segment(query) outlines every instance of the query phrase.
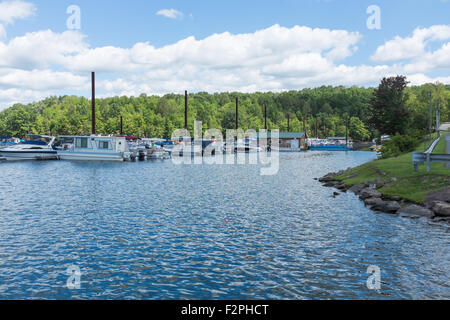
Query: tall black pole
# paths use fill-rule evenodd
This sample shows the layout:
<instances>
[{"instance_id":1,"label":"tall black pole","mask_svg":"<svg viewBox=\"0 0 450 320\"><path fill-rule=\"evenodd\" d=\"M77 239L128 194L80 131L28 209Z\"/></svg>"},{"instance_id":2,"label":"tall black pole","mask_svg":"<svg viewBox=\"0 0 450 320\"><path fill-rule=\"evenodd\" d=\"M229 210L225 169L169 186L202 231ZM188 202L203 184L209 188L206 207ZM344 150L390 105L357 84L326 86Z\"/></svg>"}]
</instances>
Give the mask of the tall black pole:
<instances>
[{"instance_id":1,"label":"tall black pole","mask_svg":"<svg viewBox=\"0 0 450 320\"><path fill-rule=\"evenodd\" d=\"M92 94L92 133L94 135L96 134L96 130L95 115L95 72L92 72L91 75Z\"/></svg>"},{"instance_id":2,"label":"tall black pole","mask_svg":"<svg viewBox=\"0 0 450 320\"><path fill-rule=\"evenodd\" d=\"M239 99L240 98L236 97L236 130L238 130L239 126Z\"/></svg>"},{"instance_id":3,"label":"tall black pole","mask_svg":"<svg viewBox=\"0 0 450 320\"><path fill-rule=\"evenodd\" d=\"M120 116L120 135L123 135L123 118L124 117Z\"/></svg>"},{"instance_id":4,"label":"tall black pole","mask_svg":"<svg viewBox=\"0 0 450 320\"><path fill-rule=\"evenodd\" d=\"M185 94L185 128L187 131L188 127L188 94L186 89Z\"/></svg>"}]
</instances>

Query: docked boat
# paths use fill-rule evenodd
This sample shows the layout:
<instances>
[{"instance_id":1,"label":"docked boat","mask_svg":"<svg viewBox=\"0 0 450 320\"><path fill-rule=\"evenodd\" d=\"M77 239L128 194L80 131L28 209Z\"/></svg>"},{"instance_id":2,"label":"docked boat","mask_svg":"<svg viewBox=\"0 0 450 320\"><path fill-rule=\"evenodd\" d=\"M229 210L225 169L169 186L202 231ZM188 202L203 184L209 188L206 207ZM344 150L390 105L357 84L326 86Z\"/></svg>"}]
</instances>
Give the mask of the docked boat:
<instances>
[{"instance_id":1,"label":"docked boat","mask_svg":"<svg viewBox=\"0 0 450 320\"><path fill-rule=\"evenodd\" d=\"M55 137L51 136L39 135L28 135L27 138L28 140L22 142L11 146L0 149L0 158L4 158L8 161L33 160L57 160L57 151L52 147L55 141Z\"/></svg>"},{"instance_id":2,"label":"docked boat","mask_svg":"<svg viewBox=\"0 0 450 320\"><path fill-rule=\"evenodd\" d=\"M174 148L175 144L173 141L165 140L161 141L159 141L154 143L154 145L159 146L165 149L165 150L170 152Z\"/></svg>"},{"instance_id":3,"label":"docked boat","mask_svg":"<svg viewBox=\"0 0 450 320\"><path fill-rule=\"evenodd\" d=\"M310 139L310 150L313 151L348 151L352 150L352 142L350 141L346 141L345 137L338 138L316 139Z\"/></svg>"},{"instance_id":4,"label":"docked boat","mask_svg":"<svg viewBox=\"0 0 450 320\"><path fill-rule=\"evenodd\" d=\"M262 147L258 146L258 143L256 139L248 139L248 138L240 141L229 144L225 144L223 147L225 153L229 152L236 153L252 153L263 152L264 150Z\"/></svg>"},{"instance_id":5,"label":"docked boat","mask_svg":"<svg viewBox=\"0 0 450 320\"><path fill-rule=\"evenodd\" d=\"M171 157L171 153L166 150L160 146L156 145L153 145L147 152L147 158L151 160L163 160L168 159Z\"/></svg>"},{"instance_id":6,"label":"docked boat","mask_svg":"<svg viewBox=\"0 0 450 320\"><path fill-rule=\"evenodd\" d=\"M198 139L191 142L185 141L184 140L181 144L177 144L169 151L173 157L195 157L214 156L219 153L223 153L223 144L216 141L212 139Z\"/></svg>"},{"instance_id":7,"label":"docked boat","mask_svg":"<svg viewBox=\"0 0 450 320\"><path fill-rule=\"evenodd\" d=\"M128 147L127 140L123 137L103 136L92 135L90 136L65 136L59 137L65 139L69 138L73 139L73 144L66 146L62 150L58 150L57 153L60 160L91 161L126 161L130 160L132 155Z\"/></svg>"},{"instance_id":8,"label":"docked boat","mask_svg":"<svg viewBox=\"0 0 450 320\"><path fill-rule=\"evenodd\" d=\"M0 149L1 149L15 145L19 144L19 143L23 142L22 140L18 138L13 137L11 138L0 138Z\"/></svg>"}]
</instances>

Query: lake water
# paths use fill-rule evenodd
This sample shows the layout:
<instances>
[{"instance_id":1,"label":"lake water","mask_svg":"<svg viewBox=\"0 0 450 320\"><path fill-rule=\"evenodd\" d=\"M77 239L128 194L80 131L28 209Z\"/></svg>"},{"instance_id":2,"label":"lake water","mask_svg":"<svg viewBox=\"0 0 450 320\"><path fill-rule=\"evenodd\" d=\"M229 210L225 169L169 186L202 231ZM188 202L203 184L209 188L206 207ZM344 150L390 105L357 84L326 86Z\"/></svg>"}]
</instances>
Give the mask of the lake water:
<instances>
[{"instance_id":1,"label":"lake water","mask_svg":"<svg viewBox=\"0 0 450 320\"><path fill-rule=\"evenodd\" d=\"M332 198L333 189L325 188L313 178L375 159L375 154L362 152L312 152L280 154L280 172L274 176L260 176L259 165L175 165L171 161L159 162L114 163L36 162L0 163L0 299L296 299L382 299L411 298L415 299L450 298L450 235L448 227L371 212L351 193ZM381 269L381 290L369 290L366 284L370 264ZM68 267L80 269L80 289L72 290L67 287Z\"/></svg>"}]
</instances>

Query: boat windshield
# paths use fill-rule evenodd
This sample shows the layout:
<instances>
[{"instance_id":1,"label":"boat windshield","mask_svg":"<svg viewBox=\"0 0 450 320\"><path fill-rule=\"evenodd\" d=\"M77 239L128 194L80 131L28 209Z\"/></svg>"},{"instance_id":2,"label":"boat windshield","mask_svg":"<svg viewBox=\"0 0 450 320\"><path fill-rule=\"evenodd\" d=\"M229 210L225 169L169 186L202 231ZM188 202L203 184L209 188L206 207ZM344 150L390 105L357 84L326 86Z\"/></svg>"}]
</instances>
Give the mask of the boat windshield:
<instances>
[{"instance_id":1,"label":"boat windshield","mask_svg":"<svg viewBox=\"0 0 450 320\"><path fill-rule=\"evenodd\" d=\"M38 140L27 140L29 141L25 141L20 144L27 145L39 145L43 146L47 145L47 142Z\"/></svg>"},{"instance_id":2,"label":"boat windshield","mask_svg":"<svg viewBox=\"0 0 450 320\"><path fill-rule=\"evenodd\" d=\"M48 137L36 135L28 135L27 138L28 139L20 144L31 145L42 145L42 146L46 145L50 142L50 138Z\"/></svg>"}]
</instances>

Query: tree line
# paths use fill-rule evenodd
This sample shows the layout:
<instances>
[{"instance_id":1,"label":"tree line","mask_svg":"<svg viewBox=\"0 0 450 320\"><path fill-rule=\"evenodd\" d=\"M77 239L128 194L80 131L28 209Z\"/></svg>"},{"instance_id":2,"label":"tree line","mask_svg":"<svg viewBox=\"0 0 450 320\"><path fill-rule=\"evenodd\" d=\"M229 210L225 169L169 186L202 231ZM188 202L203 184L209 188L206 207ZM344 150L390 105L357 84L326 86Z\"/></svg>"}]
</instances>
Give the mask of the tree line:
<instances>
[{"instance_id":1,"label":"tree line","mask_svg":"<svg viewBox=\"0 0 450 320\"><path fill-rule=\"evenodd\" d=\"M437 100L441 98L441 120L450 121L450 86L437 83L409 87L402 83L383 83L384 78L378 89L374 88L330 86L277 93L246 93L230 92L209 94L205 92L189 94L188 128L192 133L195 120L202 121L203 129L216 128L223 131L235 128L235 99L239 97L239 127L244 130L251 129L259 130L265 127L264 113L266 109L268 130L277 129L281 131L307 131L310 137L345 136L348 127L350 137L356 140L367 140L383 134L426 134L429 120L429 99L428 92L432 92L433 106L437 106ZM120 134L120 117L123 117L123 133L141 137L158 137L169 138L175 129L184 128L184 94L168 94L164 96L149 96L142 94L138 97L112 97L96 100L96 131L103 134ZM27 133L61 135L88 135L91 131L91 103L88 98L73 96L53 96L40 101L27 104L16 104L0 113L0 136L24 137ZM392 123L386 126L386 121ZM397 108L401 104L401 111Z\"/></svg>"}]
</instances>

